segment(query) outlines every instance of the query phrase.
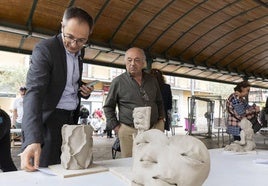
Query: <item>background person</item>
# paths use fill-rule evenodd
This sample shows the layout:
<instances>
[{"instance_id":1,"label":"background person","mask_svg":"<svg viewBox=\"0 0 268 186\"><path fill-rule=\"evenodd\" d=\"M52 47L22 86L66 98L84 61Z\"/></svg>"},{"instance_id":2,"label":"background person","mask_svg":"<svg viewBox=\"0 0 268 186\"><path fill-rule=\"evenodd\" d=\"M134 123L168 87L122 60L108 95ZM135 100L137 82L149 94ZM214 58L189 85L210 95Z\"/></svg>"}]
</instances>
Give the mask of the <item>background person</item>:
<instances>
[{"instance_id":1,"label":"background person","mask_svg":"<svg viewBox=\"0 0 268 186\"><path fill-rule=\"evenodd\" d=\"M243 119L241 118L245 117L250 120L254 117L254 115L260 111L259 107L254 105L255 106L250 106L245 98L248 96L250 89L250 85L248 81L245 81L238 83L234 89L234 93L231 94L227 100L226 104L226 108L228 113L228 118L227 120L228 124L227 129L227 133L233 135L234 140L236 140L240 141L240 133L241 127L240 129L239 122Z\"/></svg>"},{"instance_id":2,"label":"background person","mask_svg":"<svg viewBox=\"0 0 268 186\"><path fill-rule=\"evenodd\" d=\"M260 121L262 125L262 127L267 127L268 125L267 126L268 122L267 124L268 120L268 96L266 99L265 107L263 107L260 113Z\"/></svg>"},{"instance_id":3,"label":"background person","mask_svg":"<svg viewBox=\"0 0 268 186\"><path fill-rule=\"evenodd\" d=\"M132 135L137 134L137 130L134 127L133 117L132 116L134 107L150 106L151 108L150 128L157 128L164 132L164 121L163 123L164 115L163 106L161 92L158 84L156 79L147 73L142 70L145 65L146 57L143 50L139 48L134 47L127 50L125 54L124 60L126 67L126 72L114 78L111 84L105 103L103 107L107 122L107 129L113 129L118 136L120 141L121 153L121 157L131 157L132 155L133 138ZM118 107L118 118L117 116L116 107Z\"/></svg>"},{"instance_id":4,"label":"background person","mask_svg":"<svg viewBox=\"0 0 268 186\"><path fill-rule=\"evenodd\" d=\"M150 74L154 76L157 80L159 84L159 88L160 86L163 101L165 114L165 124L164 128L166 131L170 131L170 129L172 118L171 113L172 115L172 97L171 86L165 82L165 79L163 74L160 70L156 69L151 69L150 72Z\"/></svg>"},{"instance_id":5,"label":"background person","mask_svg":"<svg viewBox=\"0 0 268 186\"><path fill-rule=\"evenodd\" d=\"M103 112L99 107L98 109L94 111L95 112L93 113L97 115L97 117L102 118L103 118Z\"/></svg>"},{"instance_id":6,"label":"background person","mask_svg":"<svg viewBox=\"0 0 268 186\"><path fill-rule=\"evenodd\" d=\"M82 124L87 125L89 121L88 119L89 115L89 110L85 107L82 105L81 106L79 114L79 124Z\"/></svg>"},{"instance_id":7,"label":"background person","mask_svg":"<svg viewBox=\"0 0 268 186\"><path fill-rule=\"evenodd\" d=\"M9 116L4 110L0 109L0 151L1 149L0 158L0 169L4 172L12 171L16 171L17 169L13 162L11 155L10 133L11 121L11 120Z\"/></svg>"},{"instance_id":8,"label":"background person","mask_svg":"<svg viewBox=\"0 0 268 186\"><path fill-rule=\"evenodd\" d=\"M95 133L103 135L103 131L105 127L105 123L104 118L100 118L97 114L96 111L95 114L94 112L91 120L90 123L91 127L92 126Z\"/></svg>"},{"instance_id":9,"label":"background person","mask_svg":"<svg viewBox=\"0 0 268 186\"><path fill-rule=\"evenodd\" d=\"M93 90L93 87L88 88L81 80L83 67L82 62L84 55L84 46L87 42L92 31L94 22L92 17L88 13L81 9L76 7L71 7L65 10L61 24L61 33L49 39L43 40L35 46L32 55L30 67L27 76L26 86L27 90L24 100L24 115L22 125L22 130L23 140L21 158L21 168L30 171L34 171L39 167L46 167L49 165L60 163L61 147L62 142L61 131L63 124L77 124L79 115L81 97L88 98Z\"/></svg>"},{"instance_id":10,"label":"background person","mask_svg":"<svg viewBox=\"0 0 268 186\"><path fill-rule=\"evenodd\" d=\"M26 87L20 87L19 92L20 93L19 97L18 97L14 100L12 113L13 113L12 121L13 119L12 124L16 127L14 128L20 129L21 127L22 120L23 116L23 102L24 96L26 92Z\"/></svg>"},{"instance_id":11,"label":"background person","mask_svg":"<svg viewBox=\"0 0 268 186\"><path fill-rule=\"evenodd\" d=\"M106 128L105 128L103 133L106 133L108 139L109 138L113 138L113 134L111 129L107 129L107 125L106 124Z\"/></svg>"}]
</instances>

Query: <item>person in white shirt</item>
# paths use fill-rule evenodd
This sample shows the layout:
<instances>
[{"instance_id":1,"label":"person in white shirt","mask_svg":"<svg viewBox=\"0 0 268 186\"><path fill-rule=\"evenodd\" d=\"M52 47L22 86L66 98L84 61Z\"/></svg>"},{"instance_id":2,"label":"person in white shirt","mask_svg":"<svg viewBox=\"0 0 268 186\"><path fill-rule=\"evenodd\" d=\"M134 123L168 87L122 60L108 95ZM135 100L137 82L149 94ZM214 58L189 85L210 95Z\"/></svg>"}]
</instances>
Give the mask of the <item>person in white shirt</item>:
<instances>
[{"instance_id":1,"label":"person in white shirt","mask_svg":"<svg viewBox=\"0 0 268 186\"><path fill-rule=\"evenodd\" d=\"M90 124L93 128L95 133L97 133L103 135L103 131L106 126L105 127L105 123L104 118L100 118L96 112L93 114L92 120L91 118Z\"/></svg>"},{"instance_id":2,"label":"person in white shirt","mask_svg":"<svg viewBox=\"0 0 268 186\"><path fill-rule=\"evenodd\" d=\"M26 87L20 87L19 92L20 90L20 96L17 98L15 100L13 104L13 119L12 117L13 121L12 124L17 128L21 128L22 119L23 115L23 98L26 92Z\"/></svg>"}]
</instances>

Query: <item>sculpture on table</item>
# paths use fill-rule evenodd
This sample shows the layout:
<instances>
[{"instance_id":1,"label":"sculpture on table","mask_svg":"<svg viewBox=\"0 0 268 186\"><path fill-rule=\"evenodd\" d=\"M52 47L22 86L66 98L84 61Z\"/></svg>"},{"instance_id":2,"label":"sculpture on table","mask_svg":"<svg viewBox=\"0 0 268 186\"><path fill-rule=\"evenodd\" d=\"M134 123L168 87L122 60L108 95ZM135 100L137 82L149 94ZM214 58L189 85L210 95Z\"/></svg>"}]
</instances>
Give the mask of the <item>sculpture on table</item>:
<instances>
[{"instance_id":1,"label":"sculpture on table","mask_svg":"<svg viewBox=\"0 0 268 186\"><path fill-rule=\"evenodd\" d=\"M150 123L151 111L151 107L136 107L136 109L135 107L133 111L134 125L137 130L138 130L138 134L147 130L150 128Z\"/></svg>"},{"instance_id":2,"label":"sculpture on table","mask_svg":"<svg viewBox=\"0 0 268 186\"><path fill-rule=\"evenodd\" d=\"M93 132L93 128L89 125L64 125L62 128L62 144L61 151L62 149L61 159L61 163L65 169L77 170L78 169L84 169L89 168L93 161L93 140L92 136Z\"/></svg>"},{"instance_id":3,"label":"sculpture on table","mask_svg":"<svg viewBox=\"0 0 268 186\"><path fill-rule=\"evenodd\" d=\"M167 137L164 133L156 129L152 129L138 134L134 139L133 149L132 186L148 186L146 185L161 186L175 185L182 186L201 186L208 176L210 169L210 158L208 150L204 144L198 139L188 135Z\"/></svg>"},{"instance_id":4,"label":"sculpture on table","mask_svg":"<svg viewBox=\"0 0 268 186\"><path fill-rule=\"evenodd\" d=\"M239 124L241 129L240 134L241 141L235 141L225 147L224 150L228 151L241 152L251 151L255 149L256 148L256 144L254 140L254 132L252 128L252 124L248 119L244 118L243 118Z\"/></svg>"}]
</instances>

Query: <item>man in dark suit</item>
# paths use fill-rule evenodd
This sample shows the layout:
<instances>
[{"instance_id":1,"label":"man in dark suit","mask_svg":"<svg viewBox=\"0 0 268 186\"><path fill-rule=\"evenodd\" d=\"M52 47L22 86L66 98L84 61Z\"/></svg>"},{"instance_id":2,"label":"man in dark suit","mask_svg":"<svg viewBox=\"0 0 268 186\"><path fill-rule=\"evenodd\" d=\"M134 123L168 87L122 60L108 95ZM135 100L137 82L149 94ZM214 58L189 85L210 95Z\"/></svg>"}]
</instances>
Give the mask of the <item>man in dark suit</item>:
<instances>
[{"instance_id":1,"label":"man in dark suit","mask_svg":"<svg viewBox=\"0 0 268 186\"><path fill-rule=\"evenodd\" d=\"M61 147L62 140L61 131L63 124L76 124L78 120L80 104L80 97L88 98L93 90L93 87L88 87L81 81L82 71L82 61L84 53L84 46L87 42L90 34L92 33L94 22L92 17L86 12L80 8L70 7L64 13L63 18L61 23L62 27L61 29L62 33L49 39L41 41L33 50L30 67L27 76L27 80L26 84L27 90L24 100L24 114L22 124L22 136L23 140L21 158L21 168L27 171L34 171L39 167L46 167L49 165L60 163Z\"/></svg>"}]
</instances>

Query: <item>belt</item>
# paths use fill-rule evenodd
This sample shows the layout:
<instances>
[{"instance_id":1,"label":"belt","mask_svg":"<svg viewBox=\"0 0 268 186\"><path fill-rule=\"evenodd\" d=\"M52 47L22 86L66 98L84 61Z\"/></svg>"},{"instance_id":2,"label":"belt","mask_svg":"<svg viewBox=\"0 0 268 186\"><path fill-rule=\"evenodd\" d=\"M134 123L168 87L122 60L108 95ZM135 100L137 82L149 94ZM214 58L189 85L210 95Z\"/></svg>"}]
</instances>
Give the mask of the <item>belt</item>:
<instances>
[{"instance_id":1,"label":"belt","mask_svg":"<svg viewBox=\"0 0 268 186\"><path fill-rule=\"evenodd\" d=\"M55 111L62 114L70 116L70 117L74 116L75 110L71 110L59 109L57 107Z\"/></svg>"},{"instance_id":2,"label":"belt","mask_svg":"<svg viewBox=\"0 0 268 186\"><path fill-rule=\"evenodd\" d=\"M136 128L135 127L133 123L132 124L128 124L120 122L122 123L119 124L123 124L132 128Z\"/></svg>"}]
</instances>

